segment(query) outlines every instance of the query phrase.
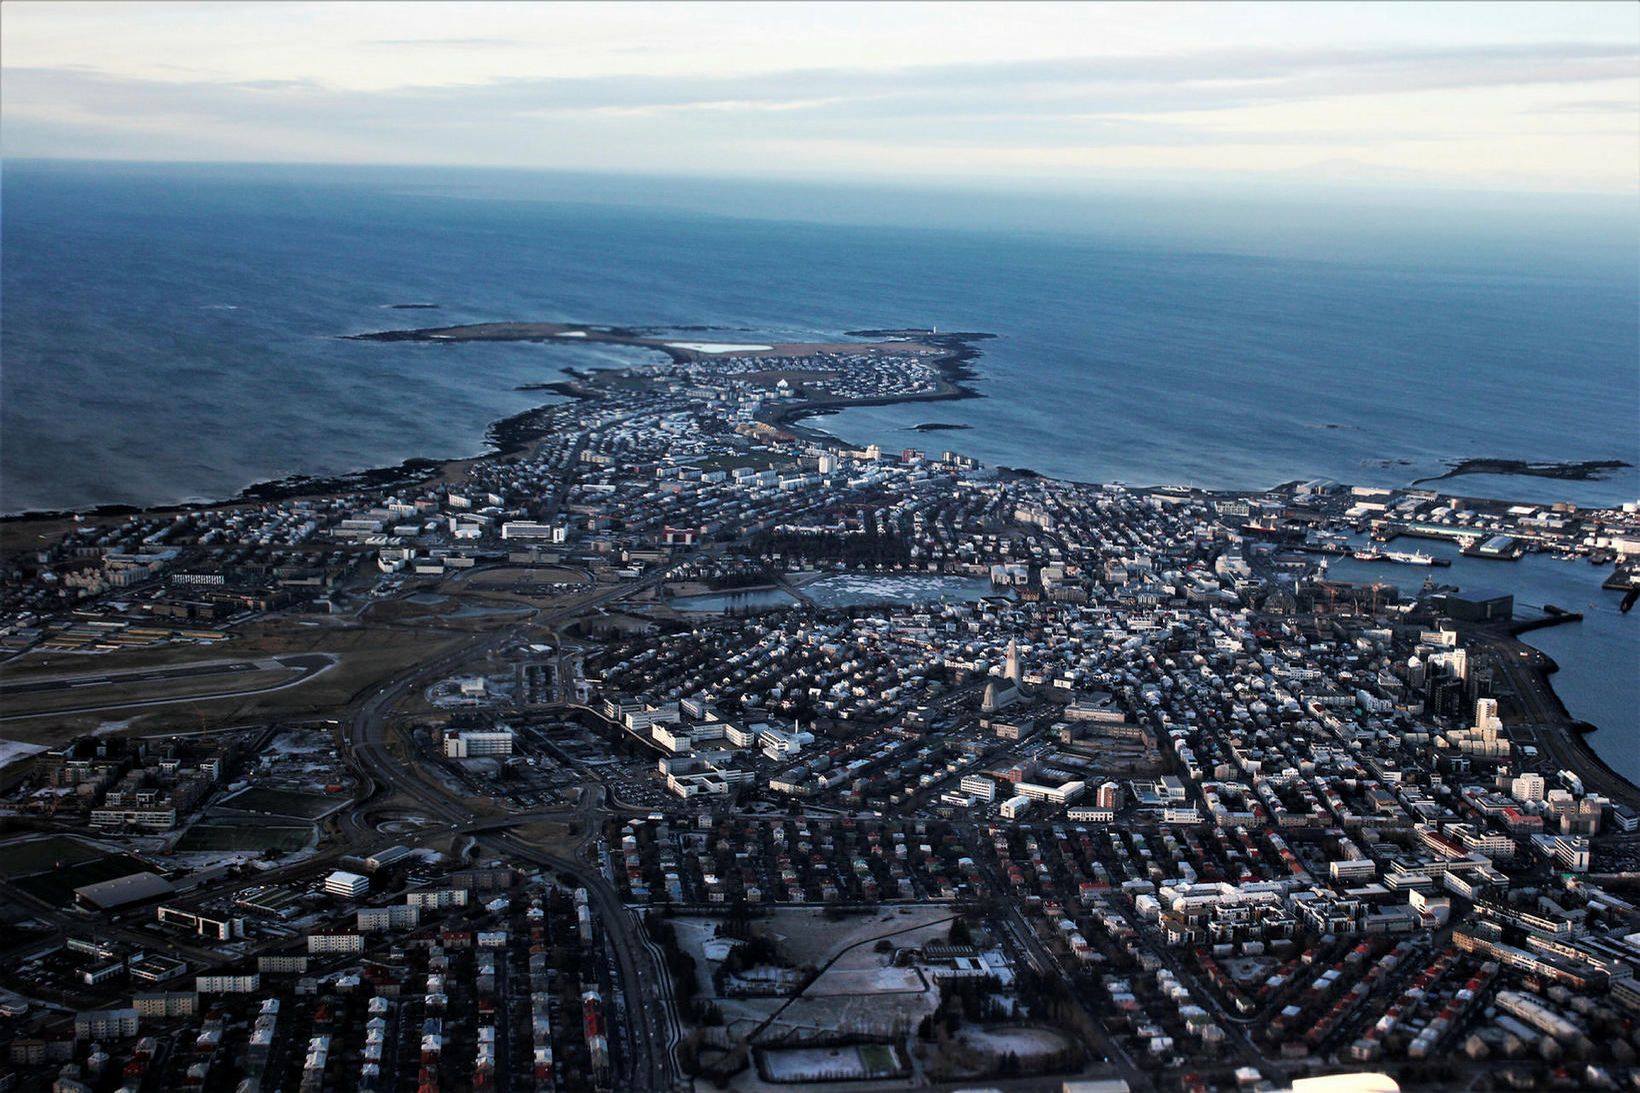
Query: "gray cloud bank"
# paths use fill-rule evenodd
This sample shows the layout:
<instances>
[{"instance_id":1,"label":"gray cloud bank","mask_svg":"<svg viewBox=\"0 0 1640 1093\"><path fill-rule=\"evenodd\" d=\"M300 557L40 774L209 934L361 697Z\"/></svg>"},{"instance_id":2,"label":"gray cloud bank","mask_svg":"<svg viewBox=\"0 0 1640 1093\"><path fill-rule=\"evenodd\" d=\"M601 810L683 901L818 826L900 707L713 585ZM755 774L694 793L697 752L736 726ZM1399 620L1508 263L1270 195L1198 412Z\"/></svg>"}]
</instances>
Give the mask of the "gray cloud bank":
<instances>
[{"instance_id":1,"label":"gray cloud bank","mask_svg":"<svg viewBox=\"0 0 1640 1093\"><path fill-rule=\"evenodd\" d=\"M1187 54L915 66L891 71L807 69L752 76L624 76L504 78L485 83L359 91L294 80L135 79L82 68L12 67L3 72L0 100L6 154L127 157L145 147L157 158L272 156L542 164L564 161L566 142L575 142L579 162L629 166L650 154L672 156L717 146L786 148L819 142L1036 149L1250 143L1325 145L1362 142L1346 110L1325 130L1233 134L1209 125L1180 125L1157 117L1385 93L1582 84L1633 78L1640 65L1640 51L1626 45L1566 43L1545 45L1292 51L1239 49ZM1373 139L1438 140L1450 137L1409 118L1403 131ZM1589 100L1560 108L1561 116L1594 111ZM374 44L420 52L420 42Z\"/></svg>"}]
</instances>

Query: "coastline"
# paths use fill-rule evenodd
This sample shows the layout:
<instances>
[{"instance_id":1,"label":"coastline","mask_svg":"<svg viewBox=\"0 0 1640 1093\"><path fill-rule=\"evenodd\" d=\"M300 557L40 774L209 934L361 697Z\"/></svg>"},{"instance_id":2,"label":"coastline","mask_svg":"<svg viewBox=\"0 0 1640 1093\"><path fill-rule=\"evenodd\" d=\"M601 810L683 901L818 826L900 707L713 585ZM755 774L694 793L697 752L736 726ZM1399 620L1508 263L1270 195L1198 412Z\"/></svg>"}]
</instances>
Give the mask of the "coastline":
<instances>
[{"instance_id":1,"label":"coastline","mask_svg":"<svg viewBox=\"0 0 1640 1093\"><path fill-rule=\"evenodd\" d=\"M449 469L480 459L505 457L519 453L544 434L534 420L557 403L542 403L489 423L484 434L484 451L446 458L411 456L396 464L367 467L325 475L295 474L253 482L231 497L141 505L118 501L80 508L25 510L0 514L0 526L93 517L125 517L146 514L167 515L190 510L216 510L365 489L414 485L444 476ZM466 327L425 328L338 335L346 340L454 344L476 341L521 341L539 344L563 344L562 334L585 331L587 341L654 349L681 363L718 356L669 345L653 337L650 328L606 327L550 323L492 323ZM933 362L946 386L938 393L865 400L817 400L787 408L794 422L802 417L829 413L853 405L881 405L983 396L963 384L975 374L966 364L981 354L966 343L997 337L986 333L946 334L906 329L844 332L848 338L911 339L946 350ZM522 385L517 390L552 392L574 400L597 397L581 384L587 375L572 368L561 369L570 379ZM842 343L782 343L765 352L842 347ZM691 333L708 333L722 329L703 325L666 328ZM467 336L449 338L447 331L467 330Z\"/></svg>"},{"instance_id":2,"label":"coastline","mask_svg":"<svg viewBox=\"0 0 1640 1093\"><path fill-rule=\"evenodd\" d=\"M1549 654L1517 638L1516 642L1532 651L1534 663L1525 670L1535 675L1543 693L1562 723L1551 728L1539 729L1557 733L1566 747L1575 755L1578 763L1598 769L1603 775L1626 787L1629 800L1622 802L1640 811L1640 783L1617 771L1597 752L1589 738L1601 728L1585 720L1573 717L1554 685L1554 676L1561 670L1558 662Z\"/></svg>"},{"instance_id":3,"label":"coastline","mask_svg":"<svg viewBox=\"0 0 1640 1093\"><path fill-rule=\"evenodd\" d=\"M774 408L763 413L758 419L771 427L784 430L804 439L844 441L828 431L802 424L806 418L828 416L841 410L858 406L875 406L981 398L986 397L967 384L977 376L970 363L981 355L981 350L971 343L997 338L994 334L975 332L940 334L924 331L899 330L895 331L860 330L844 332L846 337L915 336L918 343L942 349L940 355L931 361L939 373L941 387L938 391L926 394L857 399L807 399L803 402Z\"/></svg>"},{"instance_id":4,"label":"coastline","mask_svg":"<svg viewBox=\"0 0 1640 1093\"><path fill-rule=\"evenodd\" d=\"M115 503L74 510L34 510L0 515L4 549L15 549L36 525L49 525L86 518L167 515L190 510L220 510L369 489L382 489L426 484L459 472L475 461L516 455L547 434L541 416L560 403L543 403L494 421L486 427L482 452L450 458L410 457L394 465L371 467L330 475L293 475L251 483L231 498L143 506ZM881 340L869 343L789 343L758 350L760 354L794 355L831 349L860 349L899 343L938 351L928 362L938 373L939 388L933 392L860 399L820 398L774 407L758 417L763 423L802 439L849 443L808 421L855 406L944 401L986 397L968 384L977 375L971 364L983 354L978 343L997 337L985 332L936 333L930 329L848 330L844 338ZM473 326L384 331L344 336L351 340L461 343L471 341L563 342L565 333L585 332L585 340L655 349L681 364L726 355L666 344L650 328L581 326L572 324L494 323ZM1558 723L1545 729L1560 736L1579 762L1621 785L1630 801L1640 806L1640 785L1612 768L1587 740L1592 728L1580 731L1573 726L1589 724L1573 717L1551 681L1559 666L1543 651L1519 642L1540 660L1525 669L1536 677ZM517 390L550 392L575 400L597 399L600 393L586 382L595 375L570 367L561 370L567 379L522 385ZM1030 468L997 468L1008 477L1042 477ZM1232 496L1248 490L1192 490L1205 496ZM669 327L673 331L711 333L720 327ZM1168 489L1154 485L1134 489Z\"/></svg>"}]
</instances>

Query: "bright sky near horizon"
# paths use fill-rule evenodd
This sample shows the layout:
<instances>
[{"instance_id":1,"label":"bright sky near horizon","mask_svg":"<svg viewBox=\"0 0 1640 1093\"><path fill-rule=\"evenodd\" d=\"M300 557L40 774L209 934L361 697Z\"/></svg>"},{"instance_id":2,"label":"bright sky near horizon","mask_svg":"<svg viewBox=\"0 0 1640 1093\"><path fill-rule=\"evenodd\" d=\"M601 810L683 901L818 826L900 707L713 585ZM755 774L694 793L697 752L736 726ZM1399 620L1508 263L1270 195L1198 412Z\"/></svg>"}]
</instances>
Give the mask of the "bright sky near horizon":
<instances>
[{"instance_id":1,"label":"bright sky near horizon","mask_svg":"<svg viewBox=\"0 0 1640 1093\"><path fill-rule=\"evenodd\" d=\"M976 185L1122 179L1282 179L1527 191L1633 193L1640 189L1640 5L1632 3L720 4L670 3L80 3L9 0L0 8L0 151L9 156L155 160L485 165L711 175L958 181Z\"/></svg>"}]
</instances>

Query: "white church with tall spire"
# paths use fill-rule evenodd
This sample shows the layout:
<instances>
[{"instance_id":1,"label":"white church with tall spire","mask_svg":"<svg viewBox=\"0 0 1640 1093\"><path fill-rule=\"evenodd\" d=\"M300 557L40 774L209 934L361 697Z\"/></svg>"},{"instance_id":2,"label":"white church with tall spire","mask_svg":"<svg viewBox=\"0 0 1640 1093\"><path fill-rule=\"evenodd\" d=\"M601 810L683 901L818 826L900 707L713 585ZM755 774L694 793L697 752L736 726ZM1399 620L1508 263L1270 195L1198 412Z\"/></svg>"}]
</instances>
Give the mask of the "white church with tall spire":
<instances>
[{"instance_id":1,"label":"white church with tall spire","mask_svg":"<svg viewBox=\"0 0 1640 1093\"><path fill-rule=\"evenodd\" d=\"M1002 682L995 679L988 681L983 697L981 709L983 713L995 712L1022 699L1025 694L1017 640L1011 638L1007 648Z\"/></svg>"}]
</instances>

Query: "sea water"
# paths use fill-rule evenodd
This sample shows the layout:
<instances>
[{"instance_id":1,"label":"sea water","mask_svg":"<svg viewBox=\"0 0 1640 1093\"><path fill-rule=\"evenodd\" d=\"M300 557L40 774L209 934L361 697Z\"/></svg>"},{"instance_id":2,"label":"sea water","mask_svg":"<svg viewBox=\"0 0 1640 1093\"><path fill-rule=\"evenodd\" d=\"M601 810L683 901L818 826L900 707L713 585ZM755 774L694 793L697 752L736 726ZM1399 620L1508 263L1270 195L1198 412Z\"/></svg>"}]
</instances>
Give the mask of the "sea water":
<instances>
[{"instance_id":1,"label":"sea water","mask_svg":"<svg viewBox=\"0 0 1640 1093\"><path fill-rule=\"evenodd\" d=\"M7 162L0 208L0 512L218 499L286 474L320 475L482 451L490 423L555 397L519 387L562 378L562 369L637 365L661 359L653 351L560 339L551 345L372 343L342 337L374 330L514 319L632 325L711 345L834 339L848 330L913 326L990 332L970 382L979 399L851 409L813 422L857 444L943 449L1069 479L1254 489L1305 477L1394 487L1469 457L1640 462L1640 321L1631 229L1558 231L1527 215L1489 235L1459 212L1446 216L1203 206L1093 197L1076 206L990 204L981 216L932 218L937 201L855 192L827 207L825 192L476 172ZM1612 764L1634 777L1635 705L1605 683L1640 665L1638 613L1531 636L1563 664L1555 684L1573 713L1601 725L1593 743ZM1598 482L1472 475L1438 484L1443 492L1605 505L1640 497L1640 472L1630 467ZM1498 566L1496 586L1522 583L1552 559ZM1571 609L1613 598L1580 581ZM931 421L970 426L958 432L916 432Z\"/></svg>"}]
</instances>

